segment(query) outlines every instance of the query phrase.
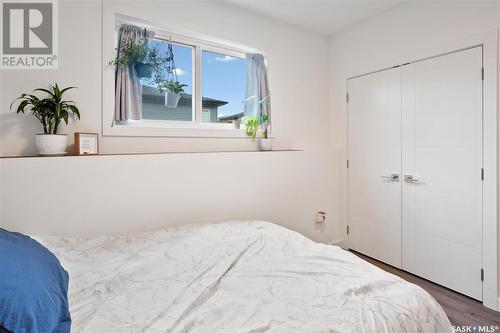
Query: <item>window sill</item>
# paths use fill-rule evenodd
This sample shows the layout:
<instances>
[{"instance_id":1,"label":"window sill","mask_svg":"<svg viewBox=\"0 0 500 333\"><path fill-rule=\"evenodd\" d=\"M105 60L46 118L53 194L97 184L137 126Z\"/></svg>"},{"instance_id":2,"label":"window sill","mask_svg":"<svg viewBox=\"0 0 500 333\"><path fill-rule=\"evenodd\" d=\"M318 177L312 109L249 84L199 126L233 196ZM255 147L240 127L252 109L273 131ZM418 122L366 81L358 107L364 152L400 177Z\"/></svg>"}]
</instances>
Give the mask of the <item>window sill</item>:
<instances>
[{"instance_id":1,"label":"window sill","mask_svg":"<svg viewBox=\"0 0 500 333\"><path fill-rule=\"evenodd\" d=\"M143 120L136 122L132 122L128 124L116 124L109 126L103 128L103 136L132 136L151 137L206 138L248 138L242 129L237 129L231 124L209 123L184 122L180 121L157 121Z\"/></svg>"}]
</instances>

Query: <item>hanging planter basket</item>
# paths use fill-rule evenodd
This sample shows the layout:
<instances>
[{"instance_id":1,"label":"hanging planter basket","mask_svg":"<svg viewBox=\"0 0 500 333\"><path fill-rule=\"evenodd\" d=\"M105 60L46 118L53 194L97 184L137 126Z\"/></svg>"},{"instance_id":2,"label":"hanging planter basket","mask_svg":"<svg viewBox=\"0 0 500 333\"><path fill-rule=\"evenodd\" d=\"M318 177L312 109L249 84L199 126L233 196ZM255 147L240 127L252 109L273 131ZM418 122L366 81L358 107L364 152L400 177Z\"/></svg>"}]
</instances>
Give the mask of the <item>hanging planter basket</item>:
<instances>
[{"instance_id":1,"label":"hanging planter basket","mask_svg":"<svg viewBox=\"0 0 500 333\"><path fill-rule=\"evenodd\" d=\"M135 68L136 74L139 79L149 79L152 77L153 73L153 67L151 64L147 63L138 63L134 66Z\"/></svg>"},{"instance_id":2,"label":"hanging planter basket","mask_svg":"<svg viewBox=\"0 0 500 333\"><path fill-rule=\"evenodd\" d=\"M165 105L170 108L176 108L178 105L179 101L181 97L181 94L174 94L170 92L167 91L165 94Z\"/></svg>"},{"instance_id":3,"label":"hanging planter basket","mask_svg":"<svg viewBox=\"0 0 500 333\"><path fill-rule=\"evenodd\" d=\"M159 75L155 73L155 80L161 93L165 92L165 106L169 108L177 108L179 102L182 97L182 93L184 92L184 87L188 86L185 84L181 84L178 80L173 51L172 44L168 44L167 59L168 59L165 65L166 73L166 77L162 74Z\"/></svg>"}]
</instances>

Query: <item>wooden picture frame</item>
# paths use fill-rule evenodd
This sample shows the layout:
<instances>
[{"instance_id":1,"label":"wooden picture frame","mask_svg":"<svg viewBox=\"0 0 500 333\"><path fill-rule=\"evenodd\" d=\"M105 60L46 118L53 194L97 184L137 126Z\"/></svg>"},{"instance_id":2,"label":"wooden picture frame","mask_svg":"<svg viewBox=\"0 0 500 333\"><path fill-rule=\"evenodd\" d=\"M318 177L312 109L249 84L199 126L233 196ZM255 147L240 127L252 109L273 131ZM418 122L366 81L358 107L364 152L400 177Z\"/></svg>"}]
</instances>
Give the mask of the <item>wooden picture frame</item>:
<instances>
[{"instance_id":1,"label":"wooden picture frame","mask_svg":"<svg viewBox=\"0 0 500 333\"><path fill-rule=\"evenodd\" d=\"M75 155L81 156L94 155L99 155L99 138L98 133L88 133L78 132L74 134L74 147Z\"/></svg>"}]
</instances>

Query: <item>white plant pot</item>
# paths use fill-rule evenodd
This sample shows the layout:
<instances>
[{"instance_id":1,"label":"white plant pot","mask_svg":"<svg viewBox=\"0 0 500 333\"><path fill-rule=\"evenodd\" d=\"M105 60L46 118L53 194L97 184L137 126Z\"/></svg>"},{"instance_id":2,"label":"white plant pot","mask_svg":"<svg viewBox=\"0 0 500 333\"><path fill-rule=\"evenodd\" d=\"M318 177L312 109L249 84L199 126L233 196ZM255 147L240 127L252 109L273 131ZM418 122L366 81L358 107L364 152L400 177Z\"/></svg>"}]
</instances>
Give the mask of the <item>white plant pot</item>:
<instances>
[{"instance_id":1,"label":"white plant pot","mask_svg":"<svg viewBox=\"0 0 500 333\"><path fill-rule=\"evenodd\" d=\"M38 153L38 155L43 156L61 156L66 154L67 142L67 134L36 134L36 146Z\"/></svg>"},{"instance_id":2,"label":"white plant pot","mask_svg":"<svg viewBox=\"0 0 500 333\"><path fill-rule=\"evenodd\" d=\"M259 138L257 143L258 145L258 149L262 151L271 151L272 149L272 139L268 138Z\"/></svg>"},{"instance_id":3,"label":"white plant pot","mask_svg":"<svg viewBox=\"0 0 500 333\"><path fill-rule=\"evenodd\" d=\"M166 92L165 95L165 105L170 108L176 108L180 99L181 95L179 94L173 94L169 92Z\"/></svg>"}]
</instances>

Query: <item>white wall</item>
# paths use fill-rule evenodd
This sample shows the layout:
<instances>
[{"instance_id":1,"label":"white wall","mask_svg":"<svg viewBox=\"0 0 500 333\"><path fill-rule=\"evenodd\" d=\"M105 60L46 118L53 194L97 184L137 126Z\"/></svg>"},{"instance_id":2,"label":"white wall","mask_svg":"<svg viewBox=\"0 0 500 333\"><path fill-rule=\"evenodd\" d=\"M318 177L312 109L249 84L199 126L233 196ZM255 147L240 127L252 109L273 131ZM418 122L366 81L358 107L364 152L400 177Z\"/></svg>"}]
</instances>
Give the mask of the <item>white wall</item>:
<instances>
[{"instance_id":1,"label":"white wall","mask_svg":"<svg viewBox=\"0 0 500 333\"><path fill-rule=\"evenodd\" d=\"M86 235L127 233L162 228L189 223L214 222L237 219L258 219L269 220L300 232L317 241L332 242L340 238L338 227L338 173L332 172L338 162L334 153L290 151L286 152L196 153L178 153L172 154L37 158L18 158L0 159L0 227L33 234L57 234ZM318 210L324 210L328 213L324 228L316 229L314 221Z\"/></svg>"},{"instance_id":2,"label":"white wall","mask_svg":"<svg viewBox=\"0 0 500 333\"><path fill-rule=\"evenodd\" d=\"M265 53L268 59L273 108L273 134L276 148L315 149L328 147L329 116L328 93L328 55L328 46L326 38L300 30L289 25L218 2L174 1L106 1L105 6L124 14L194 32L229 40L258 49ZM34 134L40 132L40 126L32 116L17 115L8 109L10 102L21 93L56 82L62 85L74 85L79 88L68 96L77 101L82 113L82 120L67 127L62 127L61 132L70 134L76 131L101 133L101 66L109 61L101 57L101 2L96 0L76 1L60 0L59 18L60 54L58 70L0 70L0 156L34 155ZM254 149L254 144L245 139L148 138L126 137L101 137L101 151L105 153L136 152L197 151Z\"/></svg>"},{"instance_id":3,"label":"white wall","mask_svg":"<svg viewBox=\"0 0 500 333\"><path fill-rule=\"evenodd\" d=\"M235 42L260 50L267 55L273 106L273 132L276 148L303 149L307 152L172 154L125 156L41 158L0 158L0 227L32 233L97 234L136 231L187 223L208 222L242 218L271 220L299 231L317 240L329 242L340 239L336 154L329 147L328 61L328 44L327 39L283 23L217 2L171 1L106 1L103 8L142 19ZM102 2L95 0L72 1L59 0L59 70L0 70L0 156L34 155L34 134L40 132L40 126L32 116L18 115L8 109L10 102L21 93L56 82L62 85L74 85L79 88L67 95L78 103L83 120L61 129L63 133L84 132L101 132L102 97L101 68L109 59L102 59ZM101 153L191 152L254 149L254 145L247 139L108 137L100 136ZM327 210L327 227L323 230L315 230L313 221L318 210Z\"/></svg>"},{"instance_id":4,"label":"white wall","mask_svg":"<svg viewBox=\"0 0 500 333\"><path fill-rule=\"evenodd\" d=\"M437 50L456 41L466 39L471 36L498 30L500 23L500 2L435 2L414 2L405 4L334 36L330 41L330 80L331 84L330 99L332 111L330 141L333 147L338 150L340 160L346 161L346 139L347 135L345 98L346 90L346 78L354 73L359 74L400 64L402 60L407 60L416 54L423 54L434 55L432 50ZM341 217L342 223L346 223L346 183L345 172L341 172L341 204L342 210Z\"/></svg>"}]
</instances>

